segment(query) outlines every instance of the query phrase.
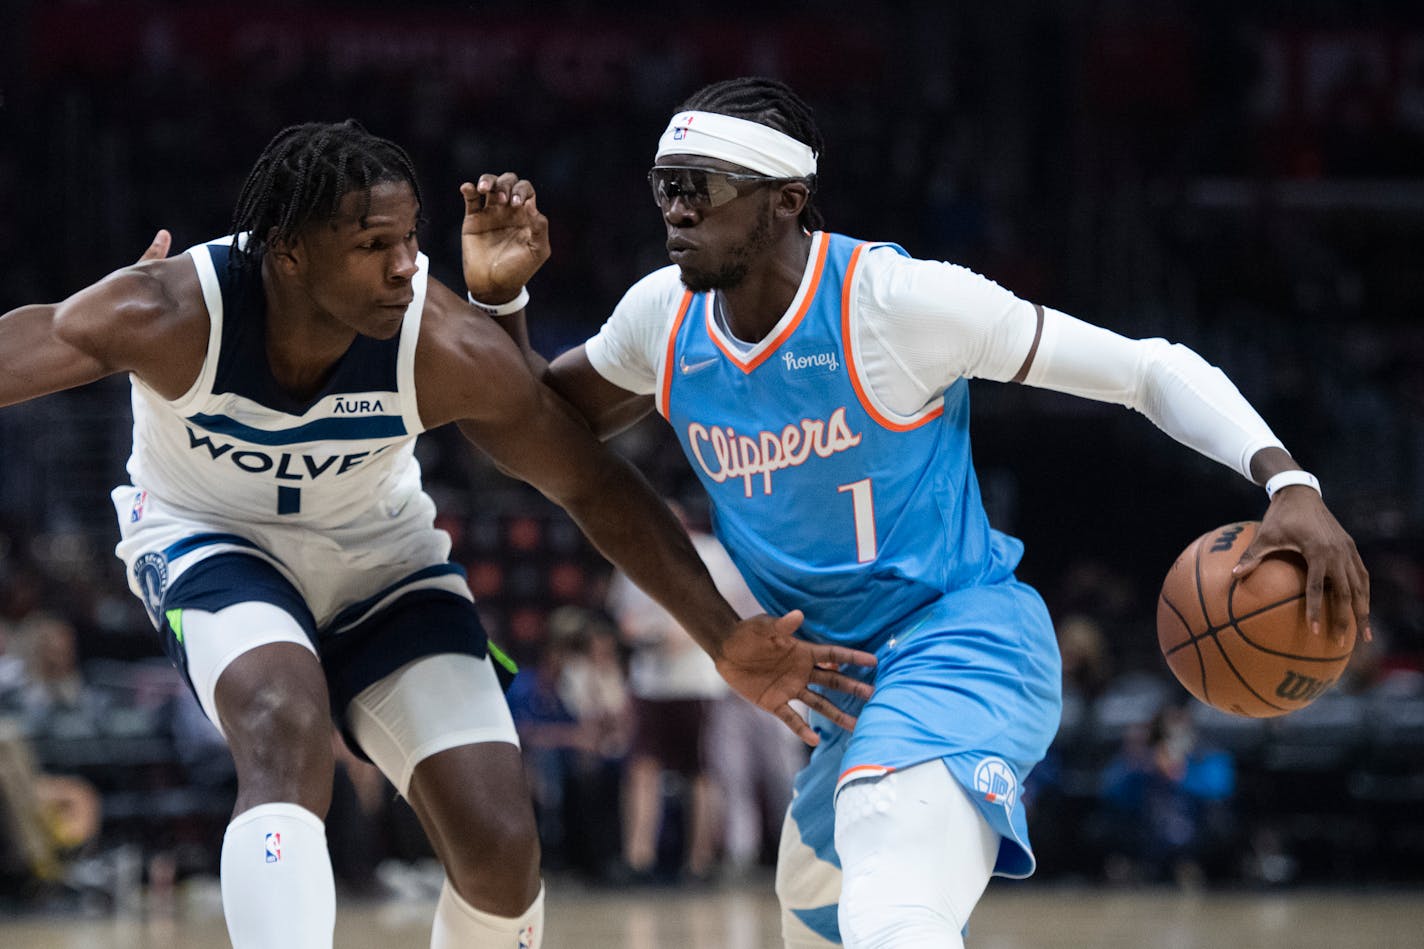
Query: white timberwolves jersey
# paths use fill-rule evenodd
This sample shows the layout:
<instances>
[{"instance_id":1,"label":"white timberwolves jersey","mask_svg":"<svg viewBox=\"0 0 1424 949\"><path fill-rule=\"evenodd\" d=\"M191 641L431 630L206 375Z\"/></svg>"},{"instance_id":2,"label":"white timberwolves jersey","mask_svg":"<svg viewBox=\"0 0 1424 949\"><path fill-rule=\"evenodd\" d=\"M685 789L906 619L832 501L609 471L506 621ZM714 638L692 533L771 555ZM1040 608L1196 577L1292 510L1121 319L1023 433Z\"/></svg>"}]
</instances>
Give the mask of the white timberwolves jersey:
<instances>
[{"instance_id":1,"label":"white timberwolves jersey","mask_svg":"<svg viewBox=\"0 0 1424 949\"><path fill-rule=\"evenodd\" d=\"M189 391L172 403L132 377L134 435L128 469L133 485L173 507L255 524L278 523L321 529L348 524L379 503L390 513L420 492L420 472L413 453L416 436L422 431L416 400L414 362L428 275L428 258L419 254L411 301L398 337L383 341L359 335L334 367L325 387L308 401L297 402L281 389L270 371L265 344L265 306L259 270L229 268L230 238L222 238L188 250L198 273L210 321L209 347L199 376Z\"/></svg>"}]
</instances>

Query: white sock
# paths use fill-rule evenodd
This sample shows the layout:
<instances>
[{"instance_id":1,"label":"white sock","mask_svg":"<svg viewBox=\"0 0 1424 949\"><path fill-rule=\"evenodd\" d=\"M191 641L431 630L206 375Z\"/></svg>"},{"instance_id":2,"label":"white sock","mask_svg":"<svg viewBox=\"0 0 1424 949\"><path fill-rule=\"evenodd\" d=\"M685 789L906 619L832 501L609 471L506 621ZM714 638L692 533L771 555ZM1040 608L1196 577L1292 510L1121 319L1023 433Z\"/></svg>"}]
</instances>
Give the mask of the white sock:
<instances>
[{"instance_id":1,"label":"white sock","mask_svg":"<svg viewBox=\"0 0 1424 949\"><path fill-rule=\"evenodd\" d=\"M228 825L221 854L221 887L226 921L233 949L332 949L335 919L335 888L323 821L307 809L291 803L266 803L241 813Z\"/></svg>"},{"instance_id":2,"label":"white sock","mask_svg":"<svg viewBox=\"0 0 1424 949\"><path fill-rule=\"evenodd\" d=\"M544 925L544 888L542 884L532 904L517 918L500 917L476 909L457 893L447 878L437 905L430 946L434 949L540 949Z\"/></svg>"}]
</instances>

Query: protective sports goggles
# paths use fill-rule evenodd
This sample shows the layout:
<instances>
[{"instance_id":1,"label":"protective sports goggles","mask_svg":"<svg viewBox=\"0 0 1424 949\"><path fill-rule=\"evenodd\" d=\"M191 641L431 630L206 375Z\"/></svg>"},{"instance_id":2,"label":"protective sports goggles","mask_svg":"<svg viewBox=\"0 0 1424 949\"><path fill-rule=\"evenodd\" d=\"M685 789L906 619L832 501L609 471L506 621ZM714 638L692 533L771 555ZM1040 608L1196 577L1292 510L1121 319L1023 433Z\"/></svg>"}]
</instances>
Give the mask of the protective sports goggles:
<instances>
[{"instance_id":1,"label":"protective sports goggles","mask_svg":"<svg viewBox=\"0 0 1424 949\"><path fill-rule=\"evenodd\" d=\"M761 184L802 180L753 174L736 174L699 167L659 165L649 171L648 178L656 203L665 211L679 198L689 207L698 210L718 207L730 202L750 189L738 188L739 183L755 182Z\"/></svg>"}]
</instances>

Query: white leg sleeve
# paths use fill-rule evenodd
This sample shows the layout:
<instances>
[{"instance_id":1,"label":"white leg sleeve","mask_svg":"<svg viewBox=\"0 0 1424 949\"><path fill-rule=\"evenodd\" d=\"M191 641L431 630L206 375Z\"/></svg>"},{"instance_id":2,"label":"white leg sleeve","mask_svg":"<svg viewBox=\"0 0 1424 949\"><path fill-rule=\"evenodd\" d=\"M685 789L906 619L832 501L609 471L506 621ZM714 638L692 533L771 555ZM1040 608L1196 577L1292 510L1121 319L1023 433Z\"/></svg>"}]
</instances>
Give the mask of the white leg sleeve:
<instances>
[{"instance_id":1,"label":"white leg sleeve","mask_svg":"<svg viewBox=\"0 0 1424 949\"><path fill-rule=\"evenodd\" d=\"M252 601L235 604L214 612L191 609L183 609L178 617L170 619L180 637L187 656L187 671L204 712L221 732L222 726L217 713L214 695L216 683L227 666L247 651L275 642L289 642L303 647L315 655L315 649L297 621L280 608L266 602Z\"/></svg>"},{"instance_id":2,"label":"white leg sleeve","mask_svg":"<svg viewBox=\"0 0 1424 949\"><path fill-rule=\"evenodd\" d=\"M424 759L451 747L486 742L505 742L519 746L516 730L490 659L461 654L437 654L414 660L360 692L347 708L348 721L363 751L405 796L415 767Z\"/></svg>"},{"instance_id":3,"label":"white leg sleeve","mask_svg":"<svg viewBox=\"0 0 1424 949\"><path fill-rule=\"evenodd\" d=\"M323 822L313 813L295 804L268 802L241 813L231 822L225 835L221 856L221 887L225 917L233 949L332 949L335 919L335 888Z\"/></svg>"},{"instance_id":4,"label":"white leg sleeve","mask_svg":"<svg viewBox=\"0 0 1424 949\"><path fill-rule=\"evenodd\" d=\"M544 927L544 889L542 885L532 904L517 918L500 917L478 910L458 895L447 878L437 905L430 946L434 949L540 949Z\"/></svg>"},{"instance_id":5,"label":"white leg sleeve","mask_svg":"<svg viewBox=\"0 0 1424 949\"><path fill-rule=\"evenodd\" d=\"M839 792L836 808L835 842L844 872L839 912L840 933L847 949L955 949L963 947L962 932L994 869L1000 839L941 761L934 760L901 771L848 784Z\"/></svg>"}]
</instances>

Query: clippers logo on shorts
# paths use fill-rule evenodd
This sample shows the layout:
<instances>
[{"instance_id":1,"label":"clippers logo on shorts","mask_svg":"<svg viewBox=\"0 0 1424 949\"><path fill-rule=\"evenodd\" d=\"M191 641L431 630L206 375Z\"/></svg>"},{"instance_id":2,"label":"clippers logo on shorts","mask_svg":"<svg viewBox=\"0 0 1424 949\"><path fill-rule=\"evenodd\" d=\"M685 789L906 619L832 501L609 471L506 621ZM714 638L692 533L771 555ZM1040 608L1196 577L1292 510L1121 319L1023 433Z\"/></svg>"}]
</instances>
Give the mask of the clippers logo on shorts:
<instances>
[{"instance_id":1,"label":"clippers logo on shorts","mask_svg":"<svg viewBox=\"0 0 1424 949\"><path fill-rule=\"evenodd\" d=\"M135 494L130 513L130 523L137 523L143 516L145 506L147 498L147 491L141 490Z\"/></svg>"},{"instance_id":2,"label":"clippers logo on shorts","mask_svg":"<svg viewBox=\"0 0 1424 949\"><path fill-rule=\"evenodd\" d=\"M977 767L974 774L975 789L990 803L1002 803L1007 810L1013 809L1017 793L1017 783L1015 775L1004 760L995 757L983 759Z\"/></svg>"},{"instance_id":3,"label":"clippers logo on shorts","mask_svg":"<svg viewBox=\"0 0 1424 949\"><path fill-rule=\"evenodd\" d=\"M273 833L265 834L265 861L270 864L280 862L282 858L281 851L281 842L280 833Z\"/></svg>"},{"instance_id":4,"label":"clippers logo on shorts","mask_svg":"<svg viewBox=\"0 0 1424 949\"><path fill-rule=\"evenodd\" d=\"M136 560L133 566L135 580L145 607L155 628L162 628L162 605L168 577L167 560L161 553L151 552L143 555Z\"/></svg>"}]
</instances>

